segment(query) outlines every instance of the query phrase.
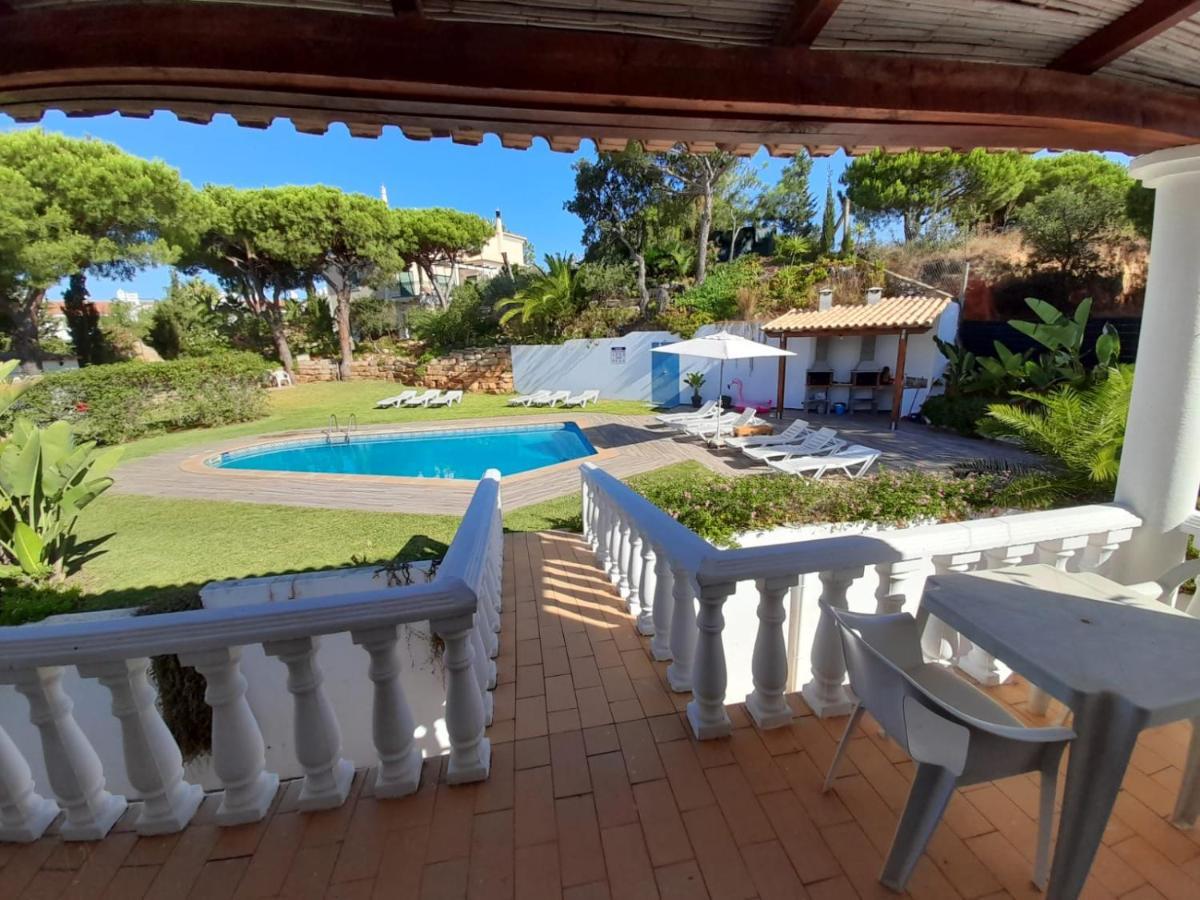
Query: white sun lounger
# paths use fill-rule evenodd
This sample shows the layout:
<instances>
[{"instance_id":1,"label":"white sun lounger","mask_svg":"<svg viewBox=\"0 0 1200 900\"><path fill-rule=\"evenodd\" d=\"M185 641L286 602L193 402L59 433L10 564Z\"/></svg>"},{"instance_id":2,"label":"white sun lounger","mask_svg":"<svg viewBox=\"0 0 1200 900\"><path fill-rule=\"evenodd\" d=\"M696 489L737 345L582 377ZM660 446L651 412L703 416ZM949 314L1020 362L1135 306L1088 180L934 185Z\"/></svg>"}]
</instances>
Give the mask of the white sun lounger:
<instances>
[{"instance_id":1,"label":"white sun lounger","mask_svg":"<svg viewBox=\"0 0 1200 900\"><path fill-rule=\"evenodd\" d=\"M845 442L837 438L834 429L822 428L811 433L797 443L743 448L742 453L753 460L766 461L773 459L783 459L796 456L805 456L831 453L845 446Z\"/></svg>"},{"instance_id":2,"label":"white sun lounger","mask_svg":"<svg viewBox=\"0 0 1200 900\"><path fill-rule=\"evenodd\" d=\"M543 398L548 398L551 393L549 390L539 390L529 394L511 397L507 402L507 406L524 406L528 407L530 404Z\"/></svg>"},{"instance_id":3,"label":"white sun lounger","mask_svg":"<svg viewBox=\"0 0 1200 900\"><path fill-rule=\"evenodd\" d=\"M438 397L431 399L427 405L430 407L441 406L448 407L454 404L461 404L463 397L463 390L450 390Z\"/></svg>"},{"instance_id":4,"label":"white sun lounger","mask_svg":"<svg viewBox=\"0 0 1200 900\"><path fill-rule=\"evenodd\" d=\"M376 408L398 407L404 404L409 400L416 396L417 390L406 390L398 394L381 400L376 403Z\"/></svg>"},{"instance_id":5,"label":"white sun lounger","mask_svg":"<svg viewBox=\"0 0 1200 900\"><path fill-rule=\"evenodd\" d=\"M718 417L711 417L707 420L689 425L685 429L688 435L703 437L715 435L719 431L730 433L734 428L757 423L756 410L749 408L741 413L725 413Z\"/></svg>"},{"instance_id":6,"label":"white sun lounger","mask_svg":"<svg viewBox=\"0 0 1200 900\"><path fill-rule=\"evenodd\" d=\"M742 437L731 437L724 442L727 446L739 449L749 447L768 446L795 443L803 439L810 430L808 422L798 419L789 424L781 433L769 435L754 435Z\"/></svg>"},{"instance_id":7,"label":"white sun lounger","mask_svg":"<svg viewBox=\"0 0 1200 900\"><path fill-rule=\"evenodd\" d=\"M691 423L712 416L717 406L717 400L705 402L700 408L688 412L659 414L655 417L657 422L668 425L673 425L683 422Z\"/></svg>"},{"instance_id":8,"label":"white sun lounger","mask_svg":"<svg viewBox=\"0 0 1200 900\"><path fill-rule=\"evenodd\" d=\"M824 456L800 456L779 460L768 460L768 465L779 471L795 475L810 475L815 479L819 479L829 471L838 471L850 478L859 478L880 458L880 451L860 445L851 445L832 454Z\"/></svg>"},{"instance_id":9,"label":"white sun lounger","mask_svg":"<svg viewBox=\"0 0 1200 900\"><path fill-rule=\"evenodd\" d=\"M581 408L586 406L590 401L593 405L599 401L599 390L586 390L570 396L563 400L561 405L564 407L570 407L577 406Z\"/></svg>"},{"instance_id":10,"label":"white sun lounger","mask_svg":"<svg viewBox=\"0 0 1200 900\"><path fill-rule=\"evenodd\" d=\"M442 392L436 389L431 389L404 402L402 406L409 407L427 407L431 402L439 397Z\"/></svg>"},{"instance_id":11,"label":"white sun lounger","mask_svg":"<svg viewBox=\"0 0 1200 900\"><path fill-rule=\"evenodd\" d=\"M549 394L541 398L533 400L529 405L536 406L545 406L554 407L558 404L568 399L571 395L569 391L565 390L560 390Z\"/></svg>"}]
</instances>

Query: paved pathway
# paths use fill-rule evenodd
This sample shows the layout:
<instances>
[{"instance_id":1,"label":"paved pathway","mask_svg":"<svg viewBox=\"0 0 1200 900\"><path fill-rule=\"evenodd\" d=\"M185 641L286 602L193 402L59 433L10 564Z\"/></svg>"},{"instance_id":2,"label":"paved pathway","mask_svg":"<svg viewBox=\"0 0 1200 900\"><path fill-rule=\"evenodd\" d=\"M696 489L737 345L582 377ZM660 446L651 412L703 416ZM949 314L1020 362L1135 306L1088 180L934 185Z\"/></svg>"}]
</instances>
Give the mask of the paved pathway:
<instances>
[{"instance_id":1,"label":"paved pathway","mask_svg":"<svg viewBox=\"0 0 1200 900\"><path fill-rule=\"evenodd\" d=\"M372 478L335 479L293 474L233 474L182 468L186 462L250 444L280 439L280 434L192 446L128 462L117 470L114 491L148 496L235 501L360 510L462 514L474 485L430 479L420 482ZM694 460L721 474L736 475L766 471L733 451L716 452L695 439L686 439L656 424L653 417L567 412L534 417L449 420L443 424L424 422L362 430L407 432L446 429L571 421L578 423L594 446L609 452L591 461L620 478L679 462ZM889 432L884 416L809 417L811 421L837 428L845 438L882 449L884 464L899 468L943 469L956 462L977 457L1027 459L1027 455L998 443L971 440L906 422L898 432ZM504 508L514 509L577 491L579 483L576 465L569 464L504 480ZM318 435L321 431L289 432L289 436Z\"/></svg>"}]
</instances>

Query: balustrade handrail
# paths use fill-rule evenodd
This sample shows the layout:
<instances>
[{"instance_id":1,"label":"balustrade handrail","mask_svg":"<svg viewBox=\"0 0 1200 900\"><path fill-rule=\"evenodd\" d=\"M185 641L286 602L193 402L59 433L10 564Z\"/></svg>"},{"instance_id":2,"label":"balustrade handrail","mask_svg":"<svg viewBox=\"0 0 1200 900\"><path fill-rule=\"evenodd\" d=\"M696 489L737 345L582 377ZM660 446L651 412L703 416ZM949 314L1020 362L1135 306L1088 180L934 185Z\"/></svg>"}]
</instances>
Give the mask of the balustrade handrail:
<instances>
[{"instance_id":1,"label":"balustrade handrail","mask_svg":"<svg viewBox=\"0 0 1200 900\"><path fill-rule=\"evenodd\" d=\"M1198 510L1187 517L1179 529L1183 533L1196 537L1200 537L1200 510Z\"/></svg>"},{"instance_id":2,"label":"balustrade handrail","mask_svg":"<svg viewBox=\"0 0 1200 900\"><path fill-rule=\"evenodd\" d=\"M208 609L108 620L0 628L0 672L10 673L33 667L67 665L198 651L467 615L476 611L478 571L491 537L498 506L499 472L488 470L478 487L447 553L446 562L432 583L386 587L335 596L223 609Z\"/></svg>"}]
</instances>

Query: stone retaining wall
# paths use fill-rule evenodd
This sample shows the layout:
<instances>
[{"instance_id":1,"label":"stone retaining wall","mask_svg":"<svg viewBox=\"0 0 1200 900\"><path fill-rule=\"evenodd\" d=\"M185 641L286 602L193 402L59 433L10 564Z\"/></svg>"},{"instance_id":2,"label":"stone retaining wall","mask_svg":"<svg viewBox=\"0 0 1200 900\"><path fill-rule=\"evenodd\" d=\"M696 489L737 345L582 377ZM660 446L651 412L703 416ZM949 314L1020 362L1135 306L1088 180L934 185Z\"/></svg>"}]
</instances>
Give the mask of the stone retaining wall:
<instances>
[{"instance_id":1,"label":"stone retaining wall","mask_svg":"<svg viewBox=\"0 0 1200 900\"><path fill-rule=\"evenodd\" d=\"M513 381L511 355L508 347L497 347L460 350L431 361L421 369L413 360L382 355L358 358L351 364L354 379L394 381L417 387L445 389L459 389L470 392L499 394L513 392ZM338 368L335 360L309 359L296 362L296 373L298 382L336 381Z\"/></svg>"}]
</instances>

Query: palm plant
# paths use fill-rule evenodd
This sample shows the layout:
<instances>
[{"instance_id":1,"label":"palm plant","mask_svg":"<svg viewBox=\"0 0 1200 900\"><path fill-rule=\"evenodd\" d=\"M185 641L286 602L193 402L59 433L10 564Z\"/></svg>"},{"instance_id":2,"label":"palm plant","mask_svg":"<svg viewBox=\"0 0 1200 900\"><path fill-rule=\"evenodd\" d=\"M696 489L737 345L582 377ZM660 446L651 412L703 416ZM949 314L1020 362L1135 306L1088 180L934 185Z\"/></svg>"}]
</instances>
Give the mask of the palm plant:
<instances>
[{"instance_id":1,"label":"palm plant","mask_svg":"<svg viewBox=\"0 0 1200 900\"><path fill-rule=\"evenodd\" d=\"M497 309L505 309L499 321L504 326L516 317L526 329L550 337L559 337L570 322L572 316L587 303L574 256L546 254L544 268L539 268L516 295L497 304Z\"/></svg>"},{"instance_id":2,"label":"palm plant","mask_svg":"<svg viewBox=\"0 0 1200 900\"><path fill-rule=\"evenodd\" d=\"M1013 398L1025 401L1026 406L991 404L981 431L994 436L1009 436L1027 449L1047 457L1052 463L1045 473L1016 479L1011 487L1023 505L1046 505L1060 499L1074 499L1095 496L1111 496L1118 474L1133 381L1132 366L1118 366L1110 369L1088 388L1061 385L1047 393L1015 392Z\"/></svg>"}]
</instances>

